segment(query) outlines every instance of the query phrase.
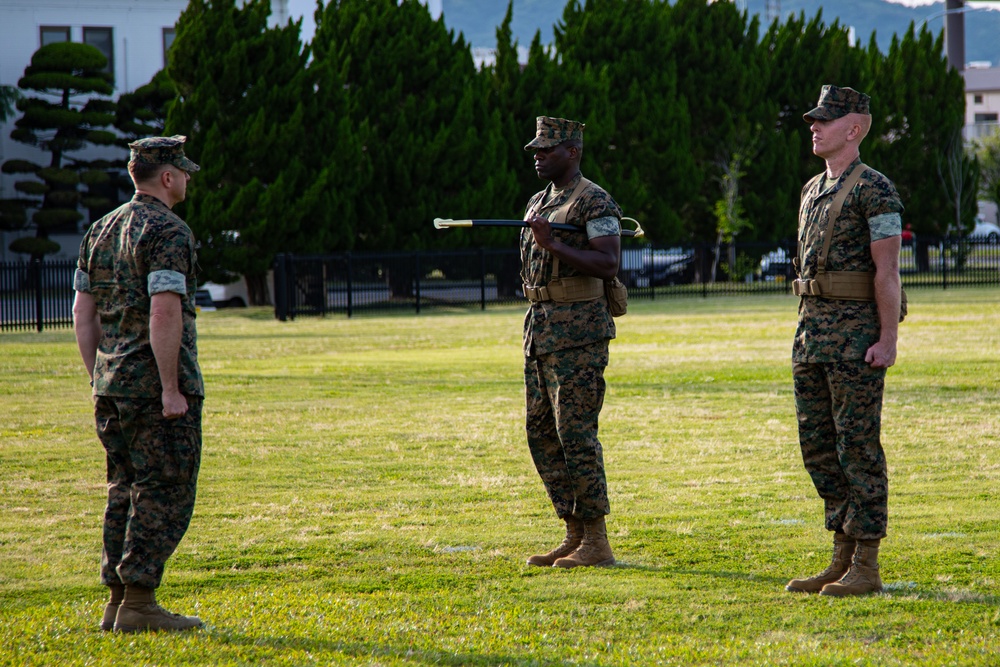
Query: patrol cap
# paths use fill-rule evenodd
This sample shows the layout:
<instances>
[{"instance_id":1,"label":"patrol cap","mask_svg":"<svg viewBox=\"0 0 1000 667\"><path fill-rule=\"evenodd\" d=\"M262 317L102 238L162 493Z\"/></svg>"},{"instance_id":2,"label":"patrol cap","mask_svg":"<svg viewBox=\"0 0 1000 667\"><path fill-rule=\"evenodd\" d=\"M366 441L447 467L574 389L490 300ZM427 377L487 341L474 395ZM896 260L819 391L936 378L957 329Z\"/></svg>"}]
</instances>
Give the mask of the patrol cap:
<instances>
[{"instance_id":1,"label":"patrol cap","mask_svg":"<svg viewBox=\"0 0 1000 667\"><path fill-rule=\"evenodd\" d=\"M536 121L536 135L534 139L524 146L524 150L529 151L536 148L549 148L570 140L578 140L582 142L585 124L580 122L566 119L544 116L537 116Z\"/></svg>"},{"instance_id":2,"label":"patrol cap","mask_svg":"<svg viewBox=\"0 0 1000 667\"><path fill-rule=\"evenodd\" d=\"M187 136L179 135L174 135L170 137L151 137L138 140L129 144L130 151L130 162L150 164L171 164L187 172L196 172L200 170L199 166L184 155L183 146Z\"/></svg>"},{"instance_id":3,"label":"patrol cap","mask_svg":"<svg viewBox=\"0 0 1000 667\"><path fill-rule=\"evenodd\" d=\"M851 113L870 115L870 96L848 87L840 87L832 85L824 85L821 91L818 106L802 116L807 123L816 120L834 120L845 116Z\"/></svg>"}]
</instances>

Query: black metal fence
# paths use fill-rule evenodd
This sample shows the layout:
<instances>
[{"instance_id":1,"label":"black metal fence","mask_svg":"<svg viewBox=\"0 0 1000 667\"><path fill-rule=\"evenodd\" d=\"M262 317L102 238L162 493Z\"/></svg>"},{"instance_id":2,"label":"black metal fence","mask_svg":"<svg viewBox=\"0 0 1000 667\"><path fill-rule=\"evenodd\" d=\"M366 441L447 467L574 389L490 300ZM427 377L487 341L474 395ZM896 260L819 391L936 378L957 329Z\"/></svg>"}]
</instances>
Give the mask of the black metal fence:
<instances>
[{"instance_id":1,"label":"black metal fence","mask_svg":"<svg viewBox=\"0 0 1000 667\"><path fill-rule=\"evenodd\" d=\"M353 315L397 310L417 312L444 307L485 309L489 305L522 303L519 256L516 248L436 252L380 253L346 253L318 256L277 255L274 276L275 316L282 321L299 316L336 314ZM790 259L794 254L794 245L775 243L721 245L691 245L669 248L625 247L619 276L628 286L631 301L691 296L790 293L793 275ZM11 331L72 326L72 280L75 264L71 261L0 262L0 330ZM899 262L904 285L910 289L1000 284L1000 244L984 239L933 239L904 245Z\"/></svg>"},{"instance_id":2,"label":"black metal fence","mask_svg":"<svg viewBox=\"0 0 1000 667\"><path fill-rule=\"evenodd\" d=\"M393 253L346 253L318 256L279 255L274 265L275 316L282 321L301 315L358 314L396 310L421 311L442 307L480 307L523 302L519 273L520 263L517 249L482 249L465 251ZM630 300L678 297L776 293L791 293L793 244L698 244L669 248L625 247L618 276L629 286ZM1000 246L994 240L966 239L925 239L903 245L899 266L905 288L942 288L979 285L1000 285Z\"/></svg>"},{"instance_id":3,"label":"black metal fence","mask_svg":"<svg viewBox=\"0 0 1000 667\"><path fill-rule=\"evenodd\" d=\"M40 332L45 328L72 327L73 277L76 263L68 260L56 261L33 261L0 263L0 330L8 331L33 329Z\"/></svg>"}]
</instances>

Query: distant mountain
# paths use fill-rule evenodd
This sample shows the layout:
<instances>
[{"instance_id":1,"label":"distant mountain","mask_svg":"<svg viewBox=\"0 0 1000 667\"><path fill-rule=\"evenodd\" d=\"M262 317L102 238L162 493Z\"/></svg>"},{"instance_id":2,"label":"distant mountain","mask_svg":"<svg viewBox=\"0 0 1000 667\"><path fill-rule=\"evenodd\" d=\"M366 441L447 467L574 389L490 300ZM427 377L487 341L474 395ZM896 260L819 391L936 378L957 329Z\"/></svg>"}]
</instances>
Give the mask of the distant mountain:
<instances>
[{"instance_id":1,"label":"distant mountain","mask_svg":"<svg viewBox=\"0 0 1000 667\"><path fill-rule=\"evenodd\" d=\"M944 27L944 2L918 7L909 7L880 0L780 0L781 16L803 12L809 20L822 8L824 21L828 24L839 18L841 24L854 27L858 41L866 45L873 31L881 50L886 52L894 34L904 34L911 22L917 25L924 21L937 34ZM466 41L477 47L494 47L496 43L496 30L505 16L508 0L442 0L443 16L448 27L464 34ZM553 41L553 25L561 20L567 0L514 0L512 28L515 37L521 46L528 46L539 30L544 44ZM998 10L966 12L966 61L990 61L995 67L1000 65L1000 3L994 3ZM760 14L762 24L767 24L767 0L735 0L751 14Z\"/></svg>"}]
</instances>

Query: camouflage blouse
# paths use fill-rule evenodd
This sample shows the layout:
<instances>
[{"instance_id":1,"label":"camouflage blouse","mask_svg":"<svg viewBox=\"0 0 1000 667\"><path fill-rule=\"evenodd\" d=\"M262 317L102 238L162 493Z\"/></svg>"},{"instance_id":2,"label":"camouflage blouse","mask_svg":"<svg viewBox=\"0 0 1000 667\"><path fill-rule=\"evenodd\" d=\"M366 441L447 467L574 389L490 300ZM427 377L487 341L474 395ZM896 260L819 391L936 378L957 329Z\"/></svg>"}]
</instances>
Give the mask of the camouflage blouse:
<instances>
[{"instance_id":1,"label":"camouflage blouse","mask_svg":"<svg viewBox=\"0 0 1000 667\"><path fill-rule=\"evenodd\" d=\"M590 301L557 304L551 301L530 304L524 320L523 348L526 356L536 356L614 338L616 334L615 325L605 300L601 299ZM566 217L565 223L580 227L581 231L553 230L553 237L574 248L587 249L590 238L620 234L621 208L601 186L592 183L577 198ZM533 286L545 286L552 279L553 255L535 243L533 233L528 227L521 231L520 243L522 264L521 277L524 283ZM526 208L551 220L561 204L566 202L582 176L578 175L563 188L556 188L551 183L542 191L535 194L529 201ZM580 272L566 262L559 262L559 277L579 276Z\"/></svg>"},{"instance_id":2,"label":"camouflage blouse","mask_svg":"<svg viewBox=\"0 0 1000 667\"><path fill-rule=\"evenodd\" d=\"M826 264L826 271L876 271L870 248L872 242L901 234L901 217L904 207L892 182L882 174L870 168L865 171L846 199L841 213L833 229L833 236ZM863 359L868 348L878 341L881 332L876 302L829 299L804 295L800 300L798 324L793 345L793 362L817 363ZM813 178L803 188L800 206L798 240L802 262L800 278L811 279L816 275L818 259L829 223L828 212L835 195L840 190L845 179L861 161L857 159L833 184L828 184L824 172Z\"/></svg>"},{"instance_id":3,"label":"camouflage blouse","mask_svg":"<svg viewBox=\"0 0 1000 667\"><path fill-rule=\"evenodd\" d=\"M94 395L139 398L157 398L162 394L159 375L149 338L149 322L152 294L169 291L181 294L183 325L181 347L179 355L179 390L185 395L204 396L204 386L197 358L194 296L197 286L195 238L186 223L159 200L149 195L135 194L131 201L93 223L82 241L74 285L76 291L92 293L102 326L102 337L98 348L94 377Z\"/></svg>"}]
</instances>

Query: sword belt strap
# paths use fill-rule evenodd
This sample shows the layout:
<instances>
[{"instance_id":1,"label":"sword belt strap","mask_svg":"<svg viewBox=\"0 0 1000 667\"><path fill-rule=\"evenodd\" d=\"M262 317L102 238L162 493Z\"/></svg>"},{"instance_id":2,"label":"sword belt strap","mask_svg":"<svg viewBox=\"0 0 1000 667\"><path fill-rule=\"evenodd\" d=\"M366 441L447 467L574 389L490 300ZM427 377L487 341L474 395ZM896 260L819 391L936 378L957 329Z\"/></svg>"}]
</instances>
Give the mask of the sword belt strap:
<instances>
[{"instance_id":1,"label":"sword belt strap","mask_svg":"<svg viewBox=\"0 0 1000 667\"><path fill-rule=\"evenodd\" d=\"M844 271L829 272L825 271L817 274L814 279L796 279L792 285L793 294L797 296L821 296L826 298L862 301L875 301L874 272Z\"/></svg>"},{"instance_id":2,"label":"sword belt strap","mask_svg":"<svg viewBox=\"0 0 1000 667\"><path fill-rule=\"evenodd\" d=\"M523 290L526 298L533 302L551 301L562 303L568 303L595 300L604 296L604 281L596 277L584 276L575 276L555 279L544 286L534 286L524 285Z\"/></svg>"},{"instance_id":3,"label":"sword belt strap","mask_svg":"<svg viewBox=\"0 0 1000 667\"><path fill-rule=\"evenodd\" d=\"M548 301L560 303L568 303L595 300L604 296L604 281L599 278L589 276L559 277L559 258L553 255L553 267L551 281L545 286L530 286L524 283L523 290L526 298L533 303ZM591 182L583 176L565 202L554 211L551 222L557 224L564 224L572 206Z\"/></svg>"},{"instance_id":4,"label":"sword belt strap","mask_svg":"<svg viewBox=\"0 0 1000 667\"><path fill-rule=\"evenodd\" d=\"M848 176L835 196L828 212L828 222L823 238L823 246L817 262L817 270L814 279L796 279L792 285L793 294L797 296L820 296L832 299L867 301L875 301L874 272L850 271L826 271L826 262L831 245L835 226L847 197L859 180L862 174L868 167L863 163L859 163ZM799 268L803 265L801 253L798 258Z\"/></svg>"}]
</instances>

